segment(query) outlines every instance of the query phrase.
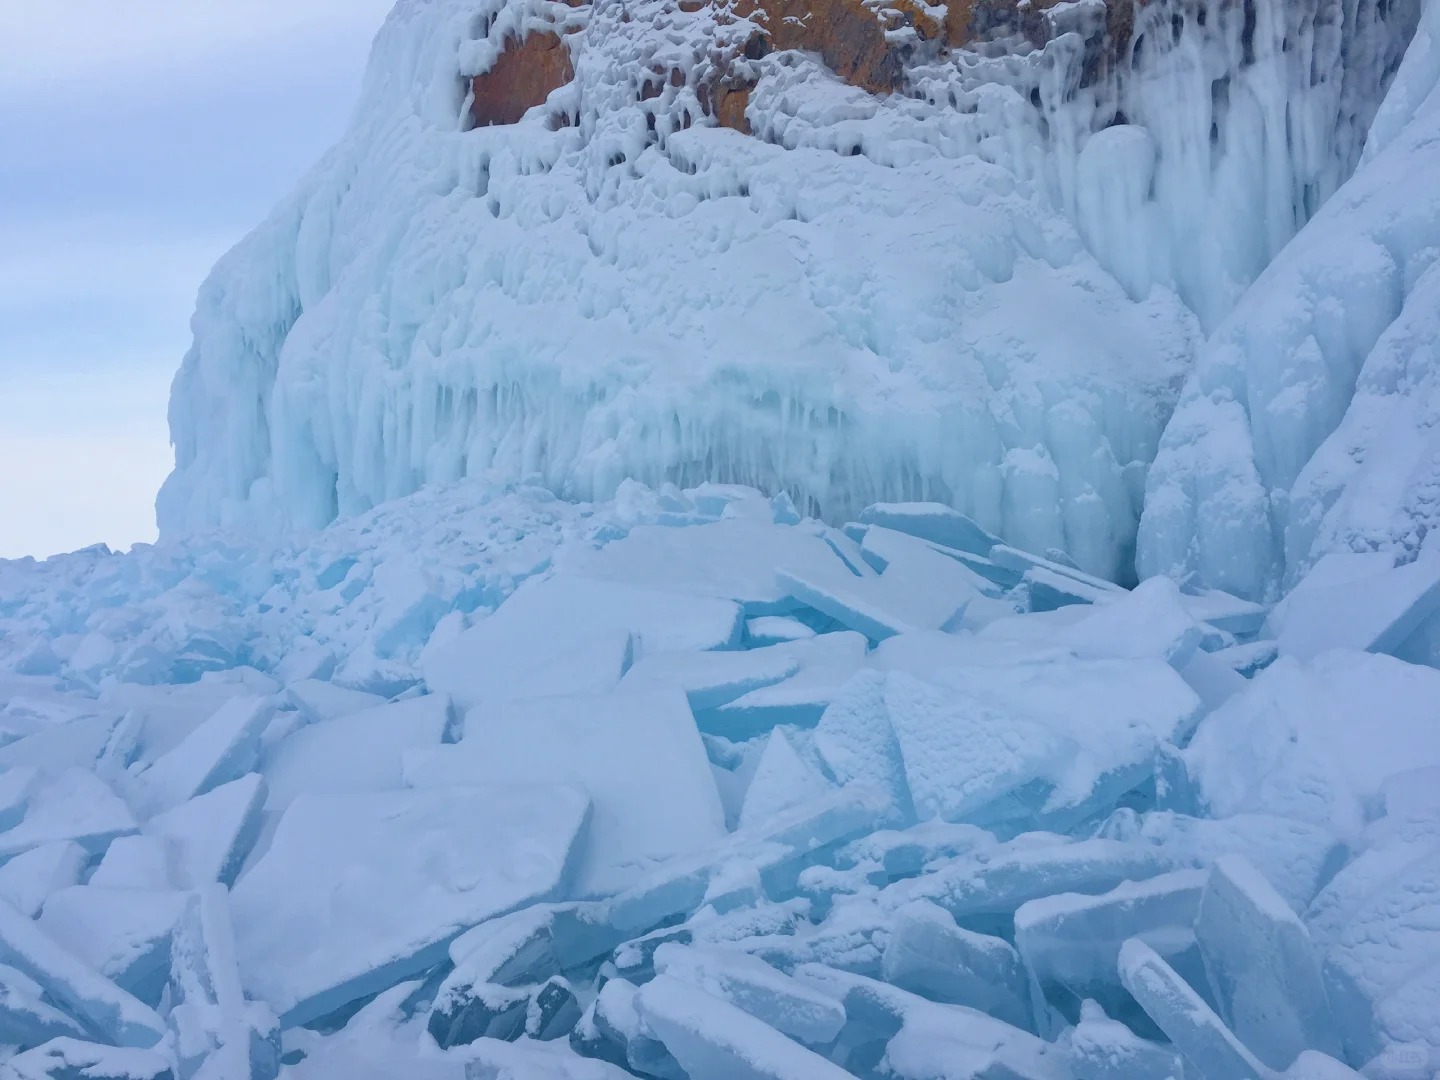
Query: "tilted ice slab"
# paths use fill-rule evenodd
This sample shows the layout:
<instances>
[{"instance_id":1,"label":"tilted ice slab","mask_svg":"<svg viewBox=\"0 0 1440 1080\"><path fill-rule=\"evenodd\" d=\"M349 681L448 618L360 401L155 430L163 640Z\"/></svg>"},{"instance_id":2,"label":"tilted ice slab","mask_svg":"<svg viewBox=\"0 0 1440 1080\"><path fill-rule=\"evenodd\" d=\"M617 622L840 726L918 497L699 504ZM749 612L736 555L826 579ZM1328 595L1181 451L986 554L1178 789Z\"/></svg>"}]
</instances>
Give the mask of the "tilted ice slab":
<instances>
[{"instance_id":1,"label":"tilted ice slab","mask_svg":"<svg viewBox=\"0 0 1440 1080\"><path fill-rule=\"evenodd\" d=\"M1257 599L1292 584L1319 556L1331 551L1383 549L1411 559L1440 517L1434 494L1440 479L1440 446L1434 434L1440 395L1440 185L1418 179L1440 175L1440 7L1431 2L1380 115L1361 168L1260 278L1202 352L1169 425L1149 480L1137 554L1140 574L1192 575L1203 583Z\"/></svg>"}]
</instances>

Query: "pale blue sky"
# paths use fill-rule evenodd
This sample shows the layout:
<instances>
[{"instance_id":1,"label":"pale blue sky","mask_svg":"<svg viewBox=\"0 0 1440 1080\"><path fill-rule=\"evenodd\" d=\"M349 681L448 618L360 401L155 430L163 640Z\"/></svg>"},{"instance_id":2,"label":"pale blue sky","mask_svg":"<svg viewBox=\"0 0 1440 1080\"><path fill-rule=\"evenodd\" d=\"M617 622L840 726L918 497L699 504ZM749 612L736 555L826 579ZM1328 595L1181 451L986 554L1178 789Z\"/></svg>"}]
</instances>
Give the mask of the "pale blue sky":
<instances>
[{"instance_id":1,"label":"pale blue sky","mask_svg":"<svg viewBox=\"0 0 1440 1080\"><path fill-rule=\"evenodd\" d=\"M118 547L154 538L153 497L171 462L165 414L170 379L189 342L188 320L199 283L217 257L258 221L342 130L358 88L370 40L394 0L4 0L0 5L0 557L48 554L102 541Z\"/></svg>"}]
</instances>

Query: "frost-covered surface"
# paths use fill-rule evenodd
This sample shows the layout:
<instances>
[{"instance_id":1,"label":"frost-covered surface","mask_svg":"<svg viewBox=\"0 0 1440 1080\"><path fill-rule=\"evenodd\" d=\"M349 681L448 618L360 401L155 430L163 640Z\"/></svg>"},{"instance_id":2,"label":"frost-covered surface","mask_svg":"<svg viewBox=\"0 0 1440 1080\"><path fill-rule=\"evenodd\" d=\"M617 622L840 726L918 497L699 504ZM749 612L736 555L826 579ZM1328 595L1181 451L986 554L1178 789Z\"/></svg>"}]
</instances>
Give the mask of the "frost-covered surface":
<instances>
[{"instance_id":1,"label":"frost-covered surface","mask_svg":"<svg viewBox=\"0 0 1440 1080\"><path fill-rule=\"evenodd\" d=\"M743 482L790 492L804 509L840 521L873 500L924 498L948 502L1027 551L1066 550L1087 571L1127 580L1146 469L1198 342L1197 322L1211 326L1352 168L1383 88L1414 25L1415 1L1259 0L1254 4L1155 2L1136 9L1128 38L1107 38L1105 6L1089 0L1048 11L1042 49L1014 36L951 52L902 29L900 92L879 98L841 80L809 54L786 51L747 61L740 52L761 22L722 7L657 0L567 7L538 0L401 1L380 35L350 132L270 218L222 261L204 287L170 409L177 465L158 502L162 532L323 524L432 483L478 474L542 483L570 498L608 498L622 479ZM576 76L517 124L469 129L464 79L489 70L508 39L563 27ZM744 136L705 115L705 91L720 72L751 81Z\"/></svg>"},{"instance_id":2,"label":"frost-covered surface","mask_svg":"<svg viewBox=\"0 0 1440 1080\"><path fill-rule=\"evenodd\" d=\"M1439 518L1440 450L1434 435L1440 400L1440 187L1428 179L1440 174L1440 6L1431 1L1381 114L1360 170L1260 278L1204 349L1167 430L1149 480L1138 558L1140 573L1194 574L1196 580L1248 596L1272 595L1290 586L1326 552L1382 550L1406 560L1415 558Z\"/></svg>"},{"instance_id":3,"label":"frost-covered surface","mask_svg":"<svg viewBox=\"0 0 1440 1080\"><path fill-rule=\"evenodd\" d=\"M616 1080L1017 1077L1023 1080L1121 1080L1428 1076L1440 1063L1440 672L1396 657L1409 608L1379 604L1368 616L1370 653L1286 638L1297 615L1341 622L1356 579L1381 596L1408 594L1407 566L1330 567L1304 594L1308 608L1278 612L1152 578L1130 593L1013 549L943 506L874 506L839 530L796 514L790 501L731 486L653 491L628 483L619 501L585 506L471 481L334 524L297 549L213 544L4 564L0 697L0 1077ZM187 625L203 609L203 640L247 645L198 655L201 628L141 639L145 664L110 626ZM431 584L421 604L411 577L381 570L419 563ZM473 535L445 532L443 504ZM201 584L225 602L195 607Z\"/></svg>"}]
</instances>

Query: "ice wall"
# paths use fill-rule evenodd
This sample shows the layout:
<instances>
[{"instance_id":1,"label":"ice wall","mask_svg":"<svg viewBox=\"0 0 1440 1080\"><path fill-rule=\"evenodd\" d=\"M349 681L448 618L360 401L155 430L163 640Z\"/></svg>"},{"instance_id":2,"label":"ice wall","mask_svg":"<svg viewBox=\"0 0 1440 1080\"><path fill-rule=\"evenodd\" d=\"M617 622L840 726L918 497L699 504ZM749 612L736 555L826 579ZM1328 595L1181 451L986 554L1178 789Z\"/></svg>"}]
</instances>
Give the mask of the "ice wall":
<instances>
[{"instance_id":1,"label":"ice wall","mask_svg":"<svg viewBox=\"0 0 1440 1080\"><path fill-rule=\"evenodd\" d=\"M1254 597L1287 588L1324 552L1339 550L1390 550L1403 559L1415 558L1440 513L1440 235L1440 3L1432 1L1376 122L1360 170L1257 282L1202 353L1163 440L1149 483L1137 557L1140 574L1173 573Z\"/></svg>"},{"instance_id":2,"label":"ice wall","mask_svg":"<svg viewBox=\"0 0 1440 1080\"><path fill-rule=\"evenodd\" d=\"M762 11L662 0L570 6L539 0L401 1L379 36L351 130L284 205L221 262L204 286L170 409L177 464L157 503L165 535L218 524L234 528L315 527L432 483L481 474L539 481L568 497L604 497L622 480L736 481L790 491L807 510L838 519L877 499L947 501L1027 549L1066 548L1088 571L1128 578L1145 475L1199 337L1352 168L1369 118L1412 27L1414 1L1264 0L1248 4L1158 2L1129 9L1081 0L1037 13L999 7L983 31L922 5L920 18L865 4L884 24L880 57L862 78L828 53L754 48L756 37L787 40ZM516 123L476 127L472 77L494 71L517 40L554 33L569 52L574 77ZM877 94L875 70L888 72L896 92Z\"/></svg>"}]
</instances>

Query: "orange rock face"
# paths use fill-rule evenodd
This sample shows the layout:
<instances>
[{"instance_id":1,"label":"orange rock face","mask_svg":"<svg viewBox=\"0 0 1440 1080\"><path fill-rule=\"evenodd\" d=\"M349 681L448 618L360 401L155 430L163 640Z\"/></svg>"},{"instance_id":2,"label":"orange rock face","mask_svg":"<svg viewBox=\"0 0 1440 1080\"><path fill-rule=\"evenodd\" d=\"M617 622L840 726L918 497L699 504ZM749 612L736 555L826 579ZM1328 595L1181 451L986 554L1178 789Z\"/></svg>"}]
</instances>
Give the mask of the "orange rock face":
<instances>
[{"instance_id":1,"label":"orange rock face","mask_svg":"<svg viewBox=\"0 0 1440 1080\"><path fill-rule=\"evenodd\" d=\"M876 94L890 93L899 87L904 59L885 38L886 27L876 13L857 0L742 0L735 7L736 14L748 17L763 9L761 21L766 28L770 50L800 50L818 53L828 67L846 82ZM895 10L903 18L905 9L896 4Z\"/></svg>"},{"instance_id":2,"label":"orange rock face","mask_svg":"<svg viewBox=\"0 0 1440 1080\"><path fill-rule=\"evenodd\" d=\"M544 102L551 92L570 82L574 74L569 50L560 37L552 33L532 33L517 45L511 40L492 69L472 79L473 97L472 112L476 126L515 123L531 108Z\"/></svg>"}]
</instances>

